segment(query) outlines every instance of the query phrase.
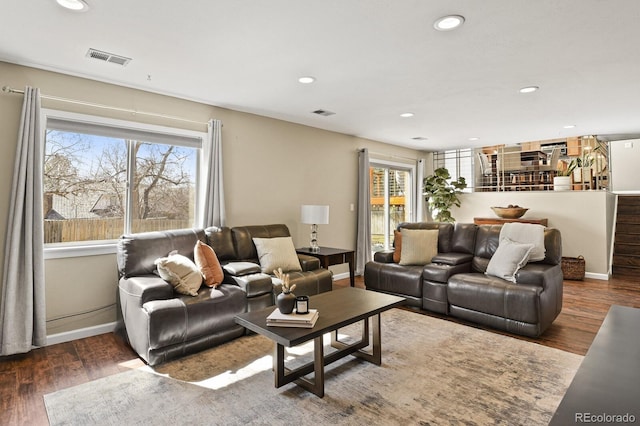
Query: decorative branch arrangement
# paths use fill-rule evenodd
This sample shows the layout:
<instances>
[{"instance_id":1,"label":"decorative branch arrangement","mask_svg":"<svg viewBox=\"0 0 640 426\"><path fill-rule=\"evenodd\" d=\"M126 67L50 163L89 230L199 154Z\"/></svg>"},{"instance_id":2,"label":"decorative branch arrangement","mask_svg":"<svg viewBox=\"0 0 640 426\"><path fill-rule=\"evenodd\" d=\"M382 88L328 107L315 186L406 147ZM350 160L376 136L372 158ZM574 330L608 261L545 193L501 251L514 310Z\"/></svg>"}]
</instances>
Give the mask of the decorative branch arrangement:
<instances>
[{"instance_id":1,"label":"decorative branch arrangement","mask_svg":"<svg viewBox=\"0 0 640 426\"><path fill-rule=\"evenodd\" d=\"M282 268L278 268L278 269L273 271L274 275L279 279L282 281L282 292L286 294L291 293L296 288L296 284L290 285L289 279L290 280L289 274L287 274L283 273Z\"/></svg>"}]
</instances>

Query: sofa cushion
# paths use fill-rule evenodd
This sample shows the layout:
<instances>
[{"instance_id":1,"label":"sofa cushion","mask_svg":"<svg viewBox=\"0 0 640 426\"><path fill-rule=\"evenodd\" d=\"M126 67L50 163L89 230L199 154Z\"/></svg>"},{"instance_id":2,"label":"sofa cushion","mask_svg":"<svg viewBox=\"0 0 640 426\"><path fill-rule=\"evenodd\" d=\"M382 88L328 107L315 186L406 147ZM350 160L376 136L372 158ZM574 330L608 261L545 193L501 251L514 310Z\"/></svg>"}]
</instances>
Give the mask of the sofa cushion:
<instances>
[{"instance_id":1,"label":"sofa cushion","mask_svg":"<svg viewBox=\"0 0 640 426\"><path fill-rule=\"evenodd\" d=\"M503 238L500 242L498 247L495 253L490 260L487 267L486 274L507 280L507 281L516 282L515 275L519 269L525 266L534 247L534 244L522 244Z\"/></svg>"},{"instance_id":2,"label":"sofa cushion","mask_svg":"<svg viewBox=\"0 0 640 426\"><path fill-rule=\"evenodd\" d=\"M155 262L160 277L171 284L176 292L184 295L197 296L198 290L202 284L202 276L197 266L188 257L178 254L172 254L166 257L158 258Z\"/></svg>"},{"instance_id":3,"label":"sofa cushion","mask_svg":"<svg viewBox=\"0 0 640 426\"><path fill-rule=\"evenodd\" d=\"M236 251L236 260L249 260L258 259L258 256L255 245L252 238L263 238L286 237L290 236L289 230L287 226L283 224L274 224L270 225L259 225L235 227L231 228L232 236Z\"/></svg>"},{"instance_id":4,"label":"sofa cushion","mask_svg":"<svg viewBox=\"0 0 640 426\"><path fill-rule=\"evenodd\" d=\"M232 277L233 281L245 291L246 297L250 298L266 294L272 294L273 290L273 285L272 276L260 272L246 275Z\"/></svg>"},{"instance_id":5,"label":"sofa cushion","mask_svg":"<svg viewBox=\"0 0 640 426\"><path fill-rule=\"evenodd\" d=\"M451 245L454 229L454 224L441 222L403 222L398 225L398 229L427 229L431 230L434 229L439 231L438 242L438 253L444 253L452 251L452 245Z\"/></svg>"},{"instance_id":6,"label":"sofa cushion","mask_svg":"<svg viewBox=\"0 0 640 426\"><path fill-rule=\"evenodd\" d=\"M302 269L291 237L278 237L274 238L252 238L256 248L262 272L270 274L275 270L281 268L284 272L295 271L301 271Z\"/></svg>"},{"instance_id":7,"label":"sofa cushion","mask_svg":"<svg viewBox=\"0 0 640 426\"><path fill-rule=\"evenodd\" d=\"M118 240L117 254L116 258L120 277L129 277L154 273L156 269L155 260L161 257L167 256L171 252L176 250L181 254L193 260L193 251L197 240L205 241L205 234L203 229L182 229L167 231L157 231L124 235Z\"/></svg>"},{"instance_id":8,"label":"sofa cushion","mask_svg":"<svg viewBox=\"0 0 640 426\"><path fill-rule=\"evenodd\" d=\"M194 259L195 263L202 275L204 280L204 284L210 287L216 287L221 284L224 278L224 273L214 250L208 245L198 240L194 249Z\"/></svg>"},{"instance_id":9,"label":"sofa cushion","mask_svg":"<svg viewBox=\"0 0 640 426\"><path fill-rule=\"evenodd\" d=\"M403 228L401 231L402 239L402 246L399 265L424 265L430 263L432 258L437 254L438 230L416 230Z\"/></svg>"},{"instance_id":10,"label":"sofa cushion","mask_svg":"<svg viewBox=\"0 0 640 426\"><path fill-rule=\"evenodd\" d=\"M217 333L233 329L237 326L234 319L235 315L245 312L247 303L244 290L235 285L224 284L214 289L203 287L195 298L182 296L166 300L156 300L145 303L142 308L149 320L148 329L149 348L154 349L184 344L201 336L213 336ZM179 353L183 353L183 349L179 349Z\"/></svg>"},{"instance_id":11,"label":"sofa cushion","mask_svg":"<svg viewBox=\"0 0 640 426\"><path fill-rule=\"evenodd\" d=\"M539 309L541 286L517 284L495 277L474 273L455 274L449 279L447 287L447 296L450 305L488 314L499 317L534 324L539 322Z\"/></svg>"},{"instance_id":12,"label":"sofa cushion","mask_svg":"<svg viewBox=\"0 0 640 426\"><path fill-rule=\"evenodd\" d=\"M261 269L260 265L252 262L229 262L223 266L223 269L230 274L234 276L242 276L251 274L260 273Z\"/></svg>"},{"instance_id":13,"label":"sofa cushion","mask_svg":"<svg viewBox=\"0 0 640 426\"><path fill-rule=\"evenodd\" d=\"M214 250L219 261L224 262L230 260L236 259L236 256L231 229L227 227L212 227L207 228L204 230L208 243Z\"/></svg>"}]
</instances>

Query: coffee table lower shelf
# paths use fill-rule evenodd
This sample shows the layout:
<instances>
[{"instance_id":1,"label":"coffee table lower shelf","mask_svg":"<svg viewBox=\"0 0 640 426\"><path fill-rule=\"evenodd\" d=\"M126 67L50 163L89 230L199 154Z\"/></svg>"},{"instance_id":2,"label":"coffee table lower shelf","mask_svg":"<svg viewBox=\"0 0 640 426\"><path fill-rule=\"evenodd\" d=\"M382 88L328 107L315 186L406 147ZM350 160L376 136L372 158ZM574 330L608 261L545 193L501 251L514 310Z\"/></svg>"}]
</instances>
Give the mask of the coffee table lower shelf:
<instances>
[{"instance_id":1,"label":"coffee table lower shelf","mask_svg":"<svg viewBox=\"0 0 640 426\"><path fill-rule=\"evenodd\" d=\"M381 325L380 312L405 303L403 298L350 287L310 297L310 306L319 310L320 316L313 329L297 328L273 327L266 326L266 316L273 312L274 306L260 311L242 314L235 317L236 323L275 341L273 364L276 389L292 382L320 397L324 397L324 367L349 355L355 356L377 365L382 365ZM286 347L292 347L313 340L313 361L291 370L285 365ZM361 339L352 343L341 342L338 338L339 328L361 321L363 322ZM331 346L337 350L325 355L323 337L327 333L331 333ZM305 377L313 372L313 380ZM370 352L362 350L371 345Z\"/></svg>"}]
</instances>

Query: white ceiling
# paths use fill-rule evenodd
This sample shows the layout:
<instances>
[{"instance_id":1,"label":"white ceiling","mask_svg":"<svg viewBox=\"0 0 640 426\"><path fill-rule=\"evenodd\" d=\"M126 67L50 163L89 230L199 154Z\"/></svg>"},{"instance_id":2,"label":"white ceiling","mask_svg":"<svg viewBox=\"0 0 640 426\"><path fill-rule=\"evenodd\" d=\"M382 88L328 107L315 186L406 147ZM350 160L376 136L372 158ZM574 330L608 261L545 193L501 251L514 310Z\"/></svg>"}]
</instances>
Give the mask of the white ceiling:
<instances>
[{"instance_id":1,"label":"white ceiling","mask_svg":"<svg viewBox=\"0 0 640 426\"><path fill-rule=\"evenodd\" d=\"M0 28L0 60L124 85L413 148L427 150L520 142L571 136L640 133L640 0L314 0L195 0L178 2L165 0L86 0L91 10L78 14L59 7L54 0L22 1L3 0ZM89 47L133 58L125 68L85 57ZM432 25L435 19L445 14L461 14L467 21L456 31L436 32ZM296 79L306 74L318 78L313 85L301 85ZM530 85L540 86L540 91L523 96L517 89ZM325 118L310 113L320 108L337 114ZM400 118L402 112L414 112L413 118ZM562 128L573 123L574 129Z\"/></svg>"}]
</instances>

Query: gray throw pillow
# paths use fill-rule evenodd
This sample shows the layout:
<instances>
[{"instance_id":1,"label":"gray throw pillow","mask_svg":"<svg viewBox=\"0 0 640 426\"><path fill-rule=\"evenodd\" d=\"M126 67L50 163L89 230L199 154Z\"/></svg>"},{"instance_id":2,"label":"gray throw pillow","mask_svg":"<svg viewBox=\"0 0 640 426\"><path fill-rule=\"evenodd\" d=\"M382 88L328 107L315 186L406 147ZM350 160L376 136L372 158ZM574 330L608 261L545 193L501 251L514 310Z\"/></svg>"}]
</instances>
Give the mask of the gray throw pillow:
<instances>
[{"instance_id":1,"label":"gray throw pillow","mask_svg":"<svg viewBox=\"0 0 640 426\"><path fill-rule=\"evenodd\" d=\"M500 239L498 247L496 251L490 260L485 273L489 275L504 279L512 282L516 282L515 276L519 269L526 265L531 252L534 248L534 244L525 244L517 243L505 238L506 239Z\"/></svg>"}]
</instances>

